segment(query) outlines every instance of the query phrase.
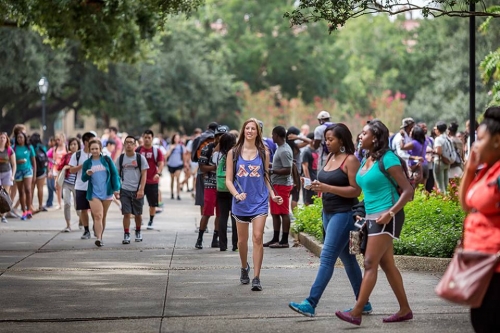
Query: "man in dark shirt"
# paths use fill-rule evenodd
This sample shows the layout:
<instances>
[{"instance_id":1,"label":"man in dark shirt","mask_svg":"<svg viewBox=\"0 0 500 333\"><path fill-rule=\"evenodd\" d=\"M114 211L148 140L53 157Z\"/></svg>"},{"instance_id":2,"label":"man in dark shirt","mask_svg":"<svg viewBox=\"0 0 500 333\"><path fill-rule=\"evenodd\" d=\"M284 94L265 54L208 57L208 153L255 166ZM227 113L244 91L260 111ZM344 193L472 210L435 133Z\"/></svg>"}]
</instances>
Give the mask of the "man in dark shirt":
<instances>
[{"instance_id":1,"label":"man in dark shirt","mask_svg":"<svg viewBox=\"0 0 500 333\"><path fill-rule=\"evenodd\" d=\"M312 145L307 145L302 154L302 167L303 173L305 178L310 178L311 182L317 179L319 155ZM305 188L303 188L303 199L306 206L313 203L313 198L312 200L313 195L317 195L317 193L312 190L308 190ZM307 137L314 140L314 133L309 133Z\"/></svg>"},{"instance_id":2,"label":"man in dark shirt","mask_svg":"<svg viewBox=\"0 0 500 333\"><path fill-rule=\"evenodd\" d=\"M198 162L200 171L203 173L204 195L204 202L202 216L200 221L199 234L195 246L198 250L203 248L203 235L208 224L210 216L216 215L214 226L214 232L211 247L219 248L218 236L219 214L216 197L217 199L216 173L217 161L219 154L218 144L221 136L229 131L229 127L220 124L215 131L214 142L210 143L203 148Z\"/></svg>"}]
</instances>

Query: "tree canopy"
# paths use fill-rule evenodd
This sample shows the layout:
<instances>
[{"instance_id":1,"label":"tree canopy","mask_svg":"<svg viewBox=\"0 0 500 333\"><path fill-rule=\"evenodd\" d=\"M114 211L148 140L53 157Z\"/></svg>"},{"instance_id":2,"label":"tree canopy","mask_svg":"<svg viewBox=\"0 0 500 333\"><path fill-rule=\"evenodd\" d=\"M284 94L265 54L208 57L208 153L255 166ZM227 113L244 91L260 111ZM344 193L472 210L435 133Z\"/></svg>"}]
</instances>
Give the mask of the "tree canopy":
<instances>
[{"instance_id":1,"label":"tree canopy","mask_svg":"<svg viewBox=\"0 0 500 333\"><path fill-rule=\"evenodd\" d=\"M490 10L485 0L432 0L423 2L414 0L347 0L340 1L330 0L317 1L316 0L299 0L298 7L290 12L286 12L284 16L290 19L291 25L297 25L324 20L330 23L329 30L333 31L345 25L348 20L365 15L371 14L384 13L390 15L396 15L413 11L419 11L423 17L439 17L443 16L460 17L480 16L485 17L500 17L500 13ZM476 11L470 11L470 3L476 4Z\"/></svg>"},{"instance_id":2,"label":"tree canopy","mask_svg":"<svg viewBox=\"0 0 500 333\"><path fill-rule=\"evenodd\" d=\"M189 14L194 10L199 7L203 0L85 0L78 1L31 0L2 0L0 4L0 15L3 19L0 26L12 26L33 29L45 37L45 41L57 46L61 46L69 40L79 41L81 50L85 58L97 62L120 61L134 61L139 59L148 47L148 43L164 25L170 14L184 13Z\"/></svg>"}]
</instances>

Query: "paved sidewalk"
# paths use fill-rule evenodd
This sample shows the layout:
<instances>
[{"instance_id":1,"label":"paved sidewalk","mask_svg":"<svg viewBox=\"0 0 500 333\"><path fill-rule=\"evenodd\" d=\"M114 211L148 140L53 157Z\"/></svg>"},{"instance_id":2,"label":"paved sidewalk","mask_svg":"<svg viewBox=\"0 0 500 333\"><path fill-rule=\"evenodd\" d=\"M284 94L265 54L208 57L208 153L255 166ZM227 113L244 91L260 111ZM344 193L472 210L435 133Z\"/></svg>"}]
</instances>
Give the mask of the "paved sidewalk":
<instances>
[{"instance_id":1,"label":"paved sidewalk","mask_svg":"<svg viewBox=\"0 0 500 333\"><path fill-rule=\"evenodd\" d=\"M132 241L130 245L121 245L123 235L120 212L114 204L111 208L104 237L105 247L97 248L92 240L80 240L81 233L75 221L72 233L60 233L65 226L62 210L39 213L30 221L9 219L9 224L0 224L0 332L271 332L317 332L348 331L356 328L337 319L333 312L353 306L354 300L344 269L337 268L317 310L317 317L311 319L298 315L287 307L289 301L301 301L306 297L317 272L319 259L300 246L287 249L266 249L261 279L264 290L260 292L251 292L250 287L239 284L239 253L208 248L212 235L206 235L204 250L193 249L196 240L195 225L199 220L199 209L193 205L190 193L181 193L182 201L170 200L168 181L164 179L162 186L164 193L165 211L155 217L155 231L144 230L142 244ZM381 270L379 279L371 300L375 311L372 315L364 317L360 332L472 332L467 309L444 302L435 295L433 290L439 279L439 274L403 272L407 293L416 318L407 323L383 324L381 318L398 310L397 303ZM268 218L266 241L272 232L272 223ZM208 226L213 231L213 219Z\"/></svg>"}]
</instances>

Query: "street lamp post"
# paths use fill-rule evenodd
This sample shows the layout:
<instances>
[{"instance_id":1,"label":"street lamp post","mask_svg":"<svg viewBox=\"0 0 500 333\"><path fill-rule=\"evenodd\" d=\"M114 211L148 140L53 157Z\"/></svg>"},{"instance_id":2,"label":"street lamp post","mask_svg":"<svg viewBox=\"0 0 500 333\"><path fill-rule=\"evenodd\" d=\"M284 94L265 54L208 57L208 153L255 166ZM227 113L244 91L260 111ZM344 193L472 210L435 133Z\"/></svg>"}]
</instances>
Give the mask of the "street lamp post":
<instances>
[{"instance_id":1,"label":"street lamp post","mask_svg":"<svg viewBox=\"0 0 500 333\"><path fill-rule=\"evenodd\" d=\"M39 80L38 85L39 91L42 97L42 137L43 141L45 141L46 121L46 112L45 105L46 95L48 91L49 85L49 84L48 80L44 77L43 77Z\"/></svg>"}]
</instances>

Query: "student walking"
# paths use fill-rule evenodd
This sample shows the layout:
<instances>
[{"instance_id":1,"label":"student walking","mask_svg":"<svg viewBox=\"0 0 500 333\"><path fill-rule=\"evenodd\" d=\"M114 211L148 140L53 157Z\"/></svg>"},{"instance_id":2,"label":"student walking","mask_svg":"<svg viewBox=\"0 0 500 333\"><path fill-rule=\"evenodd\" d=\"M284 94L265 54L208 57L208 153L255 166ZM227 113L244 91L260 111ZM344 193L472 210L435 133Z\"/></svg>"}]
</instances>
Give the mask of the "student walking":
<instances>
[{"instance_id":1,"label":"student walking","mask_svg":"<svg viewBox=\"0 0 500 333\"><path fill-rule=\"evenodd\" d=\"M324 242L320 257L320 266L315 280L311 288L309 297L301 303L288 303L291 309L303 315L313 317L317 306L321 297L333 275L335 262L340 258L344 266L355 296L357 300L361 284L362 278L361 270L355 256L349 253L349 237L350 231L355 230L352 207L359 202L357 198L362 191L356 182L356 176L360 163L355 155L355 149L351 132L344 124L338 123L327 127L324 133L326 145L329 153L325 164L318 174L318 180L313 181L311 186L314 191L321 192L323 205L322 219L325 232ZM372 308L368 301L364 306L363 313L372 313Z\"/></svg>"},{"instance_id":2,"label":"student walking","mask_svg":"<svg viewBox=\"0 0 500 333\"><path fill-rule=\"evenodd\" d=\"M130 221L132 216L134 216L135 224L135 241L140 242L143 240L141 230L143 206L144 204L144 194L147 176L147 171L149 168L146 158L142 155L135 152L135 138L129 135L125 139L124 144L125 146L124 153L118 157L116 164L117 170L122 182L122 186L118 195L121 203L121 209L123 217L124 238L121 244L130 244Z\"/></svg>"},{"instance_id":3,"label":"student walking","mask_svg":"<svg viewBox=\"0 0 500 333\"><path fill-rule=\"evenodd\" d=\"M14 148L16 159L16 165L17 165L15 177L16 185L19 195L19 199L21 206L22 212L21 220L32 219L32 187L35 181L36 169L35 153L33 147L29 144L25 133L19 132L15 139L15 148Z\"/></svg>"},{"instance_id":4,"label":"student walking","mask_svg":"<svg viewBox=\"0 0 500 333\"><path fill-rule=\"evenodd\" d=\"M404 206L412 197L413 189L406 176L399 159L389 148L389 130L380 120L371 120L363 129L361 136L361 147L367 151L367 156L356 175L356 181L363 191L366 214L365 218L368 230L368 239L365 253L364 266L365 270L359 294L354 308L346 311L336 311L336 316L340 319L355 325L361 324L363 310L377 281L378 268L380 264L399 303L399 312L383 319L383 323L405 321L413 318L412 310L409 305L403 284L402 277L394 261L393 239L399 237L404 221ZM401 196L398 192L396 186L402 189Z\"/></svg>"},{"instance_id":5,"label":"student walking","mask_svg":"<svg viewBox=\"0 0 500 333\"><path fill-rule=\"evenodd\" d=\"M90 239L91 235L89 229L89 216L88 211L90 207L89 201L87 199L88 182L82 180L82 171L83 163L90 158L89 143L95 136L92 132L87 132L82 135L83 148L72 155L69 163L70 169L70 173L76 174L75 189L76 210L80 212L80 219L84 228L84 232L80 239Z\"/></svg>"},{"instance_id":6,"label":"student walking","mask_svg":"<svg viewBox=\"0 0 500 333\"><path fill-rule=\"evenodd\" d=\"M171 199L174 200L174 182L176 187L177 200L181 200L180 196L181 186L180 177L181 173L184 168L188 168L188 164L185 160L185 149L180 140L180 136L176 132L172 137L170 148L166 154L167 164L168 169L171 176Z\"/></svg>"},{"instance_id":7,"label":"student walking","mask_svg":"<svg viewBox=\"0 0 500 333\"><path fill-rule=\"evenodd\" d=\"M252 118L244 122L241 130L241 134L235 146L227 155L226 168L226 185L233 196L232 213L237 222L238 243L241 265L240 283L245 284L250 284L249 274L250 266L247 261L248 251L249 223L253 224L252 229L254 276L252 286L252 291L262 291L260 274L263 258L263 234L269 206L269 199L281 205L284 200L279 196L274 195L273 190L268 179L269 154L264 145L260 128L256 119Z\"/></svg>"},{"instance_id":8,"label":"student walking","mask_svg":"<svg viewBox=\"0 0 500 333\"><path fill-rule=\"evenodd\" d=\"M216 170L217 184L217 204L220 216L219 221L219 245L220 251L226 251L228 247L227 230L227 226L228 218L231 217L232 235L232 250L235 251L238 249L238 240L235 216L230 215L232 201L232 197L226 185L226 161L228 152L233 148L236 143L236 135L229 133L227 133L222 135L219 142L219 154L217 158Z\"/></svg>"},{"instance_id":9,"label":"student walking","mask_svg":"<svg viewBox=\"0 0 500 333\"><path fill-rule=\"evenodd\" d=\"M16 172L16 157L14 151L10 146L10 141L6 132L2 132L0 135L0 185L9 193L14 181L14 176ZM6 214L0 214L2 224L3 223L7 223Z\"/></svg>"},{"instance_id":10,"label":"student walking","mask_svg":"<svg viewBox=\"0 0 500 333\"><path fill-rule=\"evenodd\" d=\"M62 158L57 166L58 173L64 172L65 176L62 188L64 207L64 215L66 223L66 227L63 232L71 232L71 208L72 204L76 209L76 194L75 190L76 174L69 172L70 166L69 164L71 160L72 155L79 151L81 146L80 141L76 138L69 138L69 152L65 155ZM80 210L77 210L77 216L80 217Z\"/></svg>"},{"instance_id":11,"label":"student walking","mask_svg":"<svg viewBox=\"0 0 500 333\"><path fill-rule=\"evenodd\" d=\"M145 189L145 195L147 199L149 207L149 221L147 227L148 230L154 230L153 221L156 213L156 209L159 205L159 182L164 165L164 155L158 147L153 146L154 133L150 130L145 130L142 137L144 142L143 146L140 146L135 150L146 158L148 165Z\"/></svg>"},{"instance_id":12,"label":"student walking","mask_svg":"<svg viewBox=\"0 0 500 333\"><path fill-rule=\"evenodd\" d=\"M113 193L120 191L120 180L115 165L109 156L102 156L102 144L98 139L94 139L89 142L89 146L91 157L83 163L82 172L82 182L88 182L88 188L86 198L89 202L91 211L94 218L94 228L97 239L95 243L98 247L104 246L103 239L103 233L105 229L107 212L112 201Z\"/></svg>"}]
</instances>

